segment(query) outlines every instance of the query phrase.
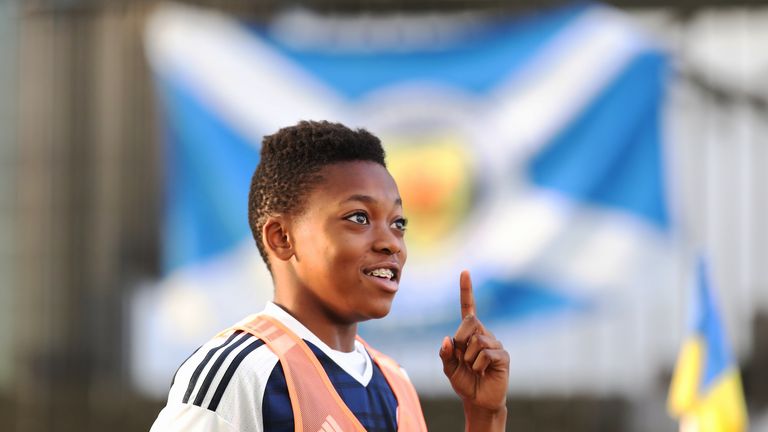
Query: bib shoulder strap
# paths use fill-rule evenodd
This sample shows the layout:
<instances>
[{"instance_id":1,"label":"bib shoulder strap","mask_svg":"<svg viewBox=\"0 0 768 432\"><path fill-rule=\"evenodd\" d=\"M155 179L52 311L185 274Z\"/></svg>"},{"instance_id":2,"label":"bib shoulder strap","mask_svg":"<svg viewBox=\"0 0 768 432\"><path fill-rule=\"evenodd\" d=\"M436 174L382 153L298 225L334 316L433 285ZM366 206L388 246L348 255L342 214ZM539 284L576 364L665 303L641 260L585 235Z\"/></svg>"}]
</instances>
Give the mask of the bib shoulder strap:
<instances>
[{"instance_id":1,"label":"bib shoulder strap","mask_svg":"<svg viewBox=\"0 0 768 432\"><path fill-rule=\"evenodd\" d=\"M258 315L236 325L234 329L239 329L250 333L264 341L278 357L283 369L294 415L295 431L300 432L365 432L364 428L342 400L315 355L303 340L277 320L266 315Z\"/></svg>"},{"instance_id":2,"label":"bib shoulder strap","mask_svg":"<svg viewBox=\"0 0 768 432\"><path fill-rule=\"evenodd\" d=\"M426 432L427 430L418 396L412 384L403 371L399 364L393 359L370 347L363 339L358 336L357 338L365 347L375 362L380 368L384 376L394 393L398 403L398 431L403 432Z\"/></svg>"}]
</instances>

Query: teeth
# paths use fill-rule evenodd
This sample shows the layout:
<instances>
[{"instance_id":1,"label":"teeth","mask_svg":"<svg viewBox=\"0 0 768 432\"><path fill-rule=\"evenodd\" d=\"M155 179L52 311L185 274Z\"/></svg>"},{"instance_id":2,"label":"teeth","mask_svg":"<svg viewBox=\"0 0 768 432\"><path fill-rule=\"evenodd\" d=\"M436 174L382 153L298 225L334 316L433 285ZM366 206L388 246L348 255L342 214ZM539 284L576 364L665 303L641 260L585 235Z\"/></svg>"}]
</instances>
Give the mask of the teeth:
<instances>
[{"instance_id":1,"label":"teeth","mask_svg":"<svg viewBox=\"0 0 768 432\"><path fill-rule=\"evenodd\" d=\"M392 279L394 276L393 270L383 268L379 269L375 269L367 273L369 275L377 277L383 277L388 279Z\"/></svg>"}]
</instances>

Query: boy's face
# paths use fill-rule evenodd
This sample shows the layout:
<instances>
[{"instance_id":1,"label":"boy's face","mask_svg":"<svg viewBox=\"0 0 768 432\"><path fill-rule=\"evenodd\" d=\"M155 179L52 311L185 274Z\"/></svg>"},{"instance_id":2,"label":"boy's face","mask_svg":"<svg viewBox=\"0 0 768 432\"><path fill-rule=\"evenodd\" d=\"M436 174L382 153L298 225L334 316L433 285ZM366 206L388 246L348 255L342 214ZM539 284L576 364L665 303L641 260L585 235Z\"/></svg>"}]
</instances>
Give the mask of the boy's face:
<instances>
[{"instance_id":1,"label":"boy's face","mask_svg":"<svg viewBox=\"0 0 768 432\"><path fill-rule=\"evenodd\" d=\"M291 230L295 255L289 260L300 289L305 290L303 302L309 302L308 306L319 308L341 322L348 323L383 317L388 313L396 292L407 253L404 241L404 221L399 193L393 178L385 168L373 162L354 161L327 165L318 173L324 178L307 197L304 213L294 219Z\"/></svg>"}]
</instances>

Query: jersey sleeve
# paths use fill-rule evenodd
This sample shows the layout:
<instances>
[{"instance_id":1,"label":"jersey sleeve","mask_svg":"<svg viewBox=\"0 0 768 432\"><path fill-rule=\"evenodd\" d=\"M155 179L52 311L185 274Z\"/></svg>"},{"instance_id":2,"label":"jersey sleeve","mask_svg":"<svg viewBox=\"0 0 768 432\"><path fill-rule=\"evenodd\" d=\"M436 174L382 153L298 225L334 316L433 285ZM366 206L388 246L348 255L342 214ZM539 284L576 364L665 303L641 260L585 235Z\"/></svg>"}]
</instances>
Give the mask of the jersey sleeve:
<instances>
[{"instance_id":1,"label":"jersey sleeve","mask_svg":"<svg viewBox=\"0 0 768 432\"><path fill-rule=\"evenodd\" d=\"M174 432L178 431L207 432L263 432L262 401L266 383L278 360L276 355L260 340L248 333L236 332L212 340L201 347L180 366L174 377L166 405L160 413L150 432Z\"/></svg>"}]
</instances>

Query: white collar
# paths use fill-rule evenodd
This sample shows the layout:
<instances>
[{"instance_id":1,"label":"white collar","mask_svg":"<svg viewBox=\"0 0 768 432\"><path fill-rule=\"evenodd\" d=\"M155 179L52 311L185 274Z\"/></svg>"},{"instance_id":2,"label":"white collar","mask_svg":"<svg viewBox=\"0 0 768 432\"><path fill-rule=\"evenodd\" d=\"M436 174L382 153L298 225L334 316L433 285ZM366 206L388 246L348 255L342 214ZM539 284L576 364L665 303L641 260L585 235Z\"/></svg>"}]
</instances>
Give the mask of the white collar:
<instances>
[{"instance_id":1,"label":"white collar","mask_svg":"<svg viewBox=\"0 0 768 432\"><path fill-rule=\"evenodd\" d=\"M357 340L354 341L354 351L365 358L365 367L362 374L353 368L348 367L348 361L344 361L349 358L351 353L344 352L332 349L301 323L279 306L272 302L267 302L264 309L260 314L266 315L276 319L301 338L311 343L316 346L342 368L346 372L364 386L367 386L372 376L372 362L370 357L361 342Z\"/></svg>"}]
</instances>

